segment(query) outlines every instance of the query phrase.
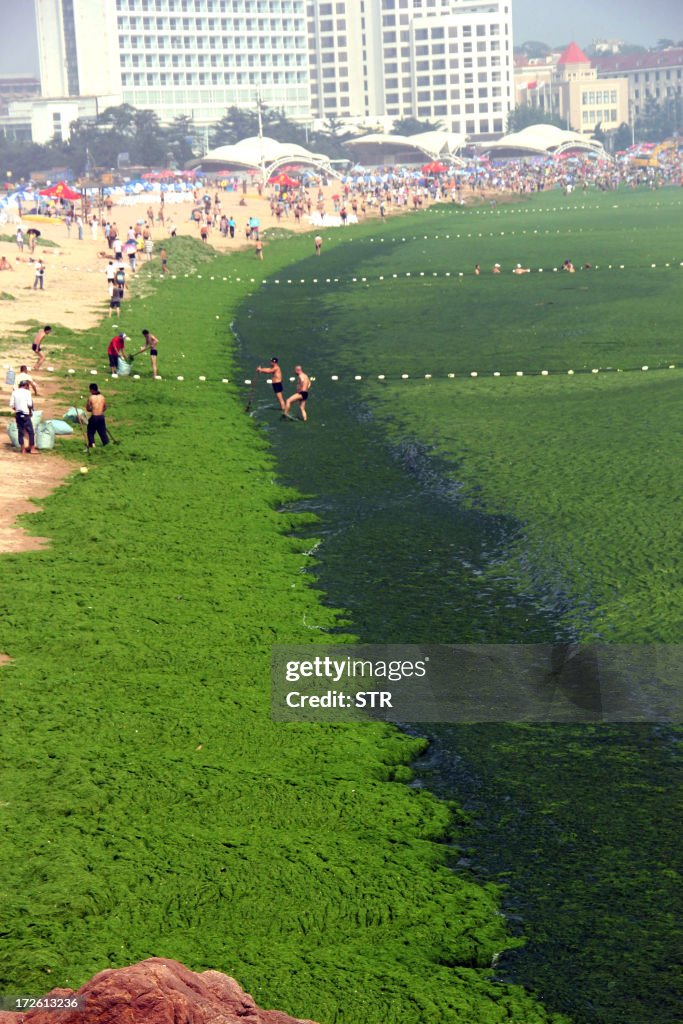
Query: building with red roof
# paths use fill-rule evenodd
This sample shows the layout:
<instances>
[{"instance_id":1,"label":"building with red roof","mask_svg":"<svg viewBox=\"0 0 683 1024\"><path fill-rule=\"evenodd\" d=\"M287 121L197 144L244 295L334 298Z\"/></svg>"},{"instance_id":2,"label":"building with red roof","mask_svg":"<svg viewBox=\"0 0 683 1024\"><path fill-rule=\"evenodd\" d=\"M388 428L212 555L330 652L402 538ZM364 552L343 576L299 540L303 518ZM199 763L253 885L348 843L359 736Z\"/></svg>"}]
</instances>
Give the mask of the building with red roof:
<instances>
[{"instance_id":1,"label":"building with red roof","mask_svg":"<svg viewBox=\"0 0 683 1024\"><path fill-rule=\"evenodd\" d=\"M570 129L591 136L599 125L604 132L613 131L629 120L628 83L625 77L617 76L608 83L599 81L597 68L575 42L571 42L560 55L554 54L550 61L517 63L515 67L517 102L536 108L544 114L552 114L564 119Z\"/></svg>"}]
</instances>

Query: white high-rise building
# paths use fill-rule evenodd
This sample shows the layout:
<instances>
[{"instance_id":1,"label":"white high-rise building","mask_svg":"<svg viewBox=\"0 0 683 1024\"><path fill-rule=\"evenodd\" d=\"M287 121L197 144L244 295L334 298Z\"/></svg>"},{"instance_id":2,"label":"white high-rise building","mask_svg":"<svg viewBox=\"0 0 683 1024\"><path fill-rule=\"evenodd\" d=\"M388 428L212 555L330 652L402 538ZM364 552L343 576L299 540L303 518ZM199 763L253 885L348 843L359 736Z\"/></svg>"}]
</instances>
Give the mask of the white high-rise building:
<instances>
[{"instance_id":1,"label":"white high-rise building","mask_svg":"<svg viewBox=\"0 0 683 1024\"><path fill-rule=\"evenodd\" d=\"M121 93L116 7L112 0L35 0L36 21L40 68L41 93L43 97L56 98L103 95L119 97Z\"/></svg>"},{"instance_id":2,"label":"white high-rise building","mask_svg":"<svg viewBox=\"0 0 683 1024\"><path fill-rule=\"evenodd\" d=\"M259 94L266 107L283 109L290 118L400 118L410 116L442 122L444 129L473 136L503 133L507 114L513 105L511 0L216 0L35 0L43 97L101 95L156 112L164 122L184 113L201 125L217 121L229 106L253 109Z\"/></svg>"},{"instance_id":3,"label":"white high-rise building","mask_svg":"<svg viewBox=\"0 0 683 1024\"><path fill-rule=\"evenodd\" d=\"M285 110L288 117L310 117L308 49L304 0L35 0L43 96L71 96L96 93L119 96L118 101L156 112L164 122L182 114L194 117L198 124L218 121L229 106L254 109L258 93L267 107Z\"/></svg>"},{"instance_id":4,"label":"white high-rise building","mask_svg":"<svg viewBox=\"0 0 683 1024\"><path fill-rule=\"evenodd\" d=\"M414 117L442 122L444 129L473 136L504 132L507 116L514 105L512 17L510 0L335 0L307 4L313 113L318 117Z\"/></svg>"}]
</instances>

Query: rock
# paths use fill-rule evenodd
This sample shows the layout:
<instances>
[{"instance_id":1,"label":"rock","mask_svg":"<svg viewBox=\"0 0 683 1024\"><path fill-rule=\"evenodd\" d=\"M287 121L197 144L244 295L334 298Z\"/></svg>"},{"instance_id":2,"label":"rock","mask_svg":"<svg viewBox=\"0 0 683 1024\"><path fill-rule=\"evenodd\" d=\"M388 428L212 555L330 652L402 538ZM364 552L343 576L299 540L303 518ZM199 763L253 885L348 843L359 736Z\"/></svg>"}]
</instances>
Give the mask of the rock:
<instances>
[{"instance_id":1,"label":"rock","mask_svg":"<svg viewBox=\"0 0 683 1024\"><path fill-rule=\"evenodd\" d=\"M176 1024L181 1021L185 1024L315 1024L311 1021L303 1021L276 1010L261 1010L234 979L217 971L193 972L176 961L160 958L151 958L131 966L101 971L76 991L69 989L53 989L46 997L68 997L77 995L85 999L84 1009L35 1009L24 1012L0 1012L0 1024Z\"/></svg>"}]
</instances>

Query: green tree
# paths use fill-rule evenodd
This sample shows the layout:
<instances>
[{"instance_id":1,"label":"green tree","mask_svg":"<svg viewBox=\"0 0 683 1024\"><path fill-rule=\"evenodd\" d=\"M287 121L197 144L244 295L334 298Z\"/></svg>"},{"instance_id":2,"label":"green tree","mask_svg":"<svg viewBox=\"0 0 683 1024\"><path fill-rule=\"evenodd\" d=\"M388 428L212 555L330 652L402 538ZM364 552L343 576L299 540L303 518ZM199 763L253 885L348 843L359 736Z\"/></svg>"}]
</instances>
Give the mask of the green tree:
<instances>
[{"instance_id":1,"label":"green tree","mask_svg":"<svg viewBox=\"0 0 683 1024\"><path fill-rule=\"evenodd\" d=\"M614 152L617 152L625 150L632 144L632 128L627 124L622 122L617 129L614 134L612 142Z\"/></svg>"},{"instance_id":2,"label":"green tree","mask_svg":"<svg viewBox=\"0 0 683 1024\"><path fill-rule=\"evenodd\" d=\"M167 148L166 144L165 133L158 116L155 112L145 109L136 109L133 120L133 136L129 149L132 163L137 165L154 166L163 165L166 161Z\"/></svg>"},{"instance_id":3,"label":"green tree","mask_svg":"<svg viewBox=\"0 0 683 1024\"><path fill-rule=\"evenodd\" d=\"M515 47L515 51L523 54L528 58L541 58L546 56L551 53L551 47L547 44L543 42L534 40L524 42L517 47Z\"/></svg>"},{"instance_id":4,"label":"green tree","mask_svg":"<svg viewBox=\"0 0 683 1024\"><path fill-rule=\"evenodd\" d=\"M346 130L342 122L335 118L329 118L324 124L323 128L313 133L309 142L309 148L316 152L322 153L333 159L342 159L348 157L348 153L345 147L345 143L349 138L353 137L353 133Z\"/></svg>"},{"instance_id":5,"label":"green tree","mask_svg":"<svg viewBox=\"0 0 683 1024\"><path fill-rule=\"evenodd\" d=\"M211 148L226 145L232 145L243 139L258 135L258 113L254 110L242 109L232 105L227 109L225 114L221 120L213 125L210 130L210 142Z\"/></svg>"},{"instance_id":6,"label":"green tree","mask_svg":"<svg viewBox=\"0 0 683 1024\"><path fill-rule=\"evenodd\" d=\"M507 128L507 132L517 132L529 126L537 124L551 124L566 130L569 127L566 121L557 115L546 112L539 108L533 107L523 104L515 107L510 113L508 117Z\"/></svg>"},{"instance_id":7,"label":"green tree","mask_svg":"<svg viewBox=\"0 0 683 1024\"><path fill-rule=\"evenodd\" d=\"M434 121L420 120L414 117L404 117L394 121L391 128L390 134L409 136L426 132L443 130L443 122L439 121Z\"/></svg>"},{"instance_id":8,"label":"green tree","mask_svg":"<svg viewBox=\"0 0 683 1024\"><path fill-rule=\"evenodd\" d=\"M105 126L110 126L113 131L122 136L132 137L135 132L135 122L138 111L131 104L123 104L106 108L99 116L97 120L98 125Z\"/></svg>"},{"instance_id":9,"label":"green tree","mask_svg":"<svg viewBox=\"0 0 683 1024\"><path fill-rule=\"evenodd\" d=\"M647 96L644 107L636 122L636 139L640 142L660 142L674 134L676 114L676 105L664 101L658 102L653 96Z\"/></svg>"},{"instance_id":10,"label":"green tree","mask_svg":"<svg viewBox=\"0 0 683 1024\"><path fill-rule=\"evenodd\" d=\"M181 115L174 118L170 125L165 128L164 135L168 164L174 164L176 168L181 168L197 154L196 145L196 129L192 117L185 115Z\"/></svg>"}]
</instances>

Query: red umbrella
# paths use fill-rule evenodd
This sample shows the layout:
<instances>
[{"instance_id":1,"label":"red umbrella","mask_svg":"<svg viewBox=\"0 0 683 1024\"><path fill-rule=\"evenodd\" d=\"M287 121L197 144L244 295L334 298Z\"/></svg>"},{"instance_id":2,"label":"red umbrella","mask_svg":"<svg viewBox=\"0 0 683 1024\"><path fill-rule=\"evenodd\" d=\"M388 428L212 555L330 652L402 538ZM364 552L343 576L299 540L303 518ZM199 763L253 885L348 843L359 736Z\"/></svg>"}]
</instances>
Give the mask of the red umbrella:
<instances>
[{"instance_id":1,"label":"red umbrella","mask_svg":"<svg viewBox=\"0 0 683 1024\"><path fill-rule=\"evenodd\" d=\"M81 194L71 189L64 181L61 181L41 191L40 190L39 195L60 199L73 200L81 199Z\"/></svg>"},{"instance_id":2,"label":"red umbrella","mask_svg":"<svg viewBox=\"0 0 683 1024\"><path fill-rule=\"evenodd\" d=\"M280 186L291 187L298 185L298 182L288 176L287 174L281 173L269 179L269 184L275 184Z\"/></svg>"},{"instance_id":3,"label":"red umbrella","mask_svg":"<svg viewBox=\"0 0 683 1024\"><path fill-rule=\"evenodd\" d=\"M448 170L447 166L441 163L434 161L423 166L421 169L424 174L437 174L446 172Z\"/></svg>"}]
</instances>

